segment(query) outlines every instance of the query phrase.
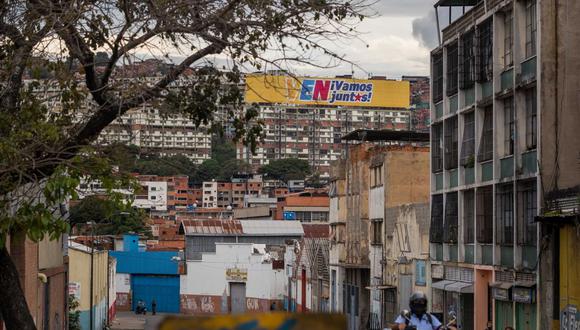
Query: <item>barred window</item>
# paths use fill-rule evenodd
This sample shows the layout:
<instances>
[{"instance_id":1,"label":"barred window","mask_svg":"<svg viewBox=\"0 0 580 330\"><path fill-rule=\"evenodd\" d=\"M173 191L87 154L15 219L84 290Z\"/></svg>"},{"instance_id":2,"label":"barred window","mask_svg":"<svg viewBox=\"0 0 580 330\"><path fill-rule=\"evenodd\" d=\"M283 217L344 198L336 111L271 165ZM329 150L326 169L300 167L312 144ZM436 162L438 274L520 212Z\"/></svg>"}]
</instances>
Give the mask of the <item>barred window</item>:
<instances>
[{"instance_id":1,"label":"barred window","mask_svg":"<svg viewBox=\"0 0 580 330\"><path fill-rule=\"evenodd\" d=\"M373 219L371 224L372 226L372 244L382 244L382 224L383 220L381 219Z\"/></svg>"},{"instance_id":2,"label":"barred window","mask_svg":"<svg viewBox=\"0 0 580 330\"><path fill-rule=\"evenodd\" d=\"M433 195L432 198L431 218L430 233L430 243L442 243L443 241L443 195L441 194L439 195Z\"/></svg>"},{"instance_id":3,"label":"barred window","mask_svg":"<svg viewBox=\"0 0 580 330\"><path fill-rule=\"evenodd\" d=\"M458 239L458 193L456 192L446 194L445 214L444 225L445 229L444 232L444 241L447 243L457 243Z\"/></svg>"},{"instance_id":4,"label":"barred window","mask_svg":"<svg viewBox=\"0 0 580 330\"><path fill-rule=\"evenodd\" d=\"M493 71L493 64L492 60L493 52L493 43L492 20L488 19L487 21L481 24L478 28L478 47L479 69L478 82L485 82L491 80Z\"/></svg>"},{"instance_id":5,"label":"barred window","mask_svg":"<svg viewBox=\"0 0 580 330\"><path fill-rule=\"evenodd\" d=\"M432 172L439 172L443 170L442 145L442 124L433 124L432 127Z\"/></svg>"},{"instance_id":6,"label":"barred window","mask_svg":"<svg viewBox=\"0 0 580 330\"><path fill-rule=\"evenodd\" d=\"M479 188L477 190L477 243L490 244L493 242L493 190L491 186Z\"/></svg>"},{"instance_id":7,"label":"barred window","mask_svg":"<svg viewBox=\"0 0 580 330\"><path fill-rule=\"evenodd\" d=\"M533 219L537 214L537 201L536 182L532 181L521 184L518 188L518 233L518 243L525 245L534 246L536 245L537 233L537 226Z\"/></svg>"},{"instance_id":8,"label":"barred window","mask_svg":"<svg viewBox=\"0 0 580 330\"><path fill-rule=\"evenodd\" d=\"M536 0L528 0L526 3L526 15L525 13L526 19L526 58L536 55L536 46L537 28L536 5Z\"/></svg>"},{"instance_id":9,"label":"barred window","mask_svg":"<svg viewBox=\"0 0 580 330\"><path fill-rule=\"evenodd\" d=\"M491 107L484 108L484 117L483 126L479 149L478 154L478 161L481 162L493 159L493 113Z\"/></svg>"},{"instance_id":10,"label":"barred window","mask_svg":"<svg viewBox=\"0 0 580 330\"><path fill-rule=\"evenodd\" d=\"M505 68L512 66L513 62L513 12L509 11L504 14L504 48L503 63Z\"/></svg>"},{"instance_id":11,"label":"barred window","mask_svg":"<svg viewBox=\"0 0 580 330\"><path fill-rule=\"evenodd\" d=\"M460 89L466 89L471 88L475 82L475 38L475 34L473 30L472 30L462 35L460 41L461 44L459 50L459 59L461 62L459 67Z\"/></svg>"},{"instance_id":12,"label":"barred window","mask_svg":"<svg viewBox=\"0 0 580 330\"><path fill-rule=\"evenodd\" d=\"M458 121L456 116L445 121L445 137L444 141L445 151L445 170L453 169L457 168L458 164Z\"/></svg>"},{"instance_id":13,"label":"barred window","mask_svg":"<svg viewBox=\"0 0 580 330\"><path fill-rule=\"evenodd\" d=\"M475 116L474 111L464 115L464 128L462 145L461 156L461 165L468 167L473 167L475 152L475 124L474 120Z\"/></svg>"},{"instance_id":14,"label":"barred window","mask_svg":"<svg viewBox=\"0 0 580 330\"><path fill-rule=\"evenodd\" d=\"M497 213L496 220L497 221L496 228L496 240L499 245L513 245L514 225L514 213L513 186L510 184L498 187L497 196L497 204L496 209Z\"/></svg>"},{"instance_id":15,"label":"barred window","mask_svg":"<svg viewBox=\"0 0 580 330\"><path fill-rule=\"evenodd\" d=\"M457 93L458 85L458 67L459 63L458 54L458 45L459 44L455 43L447 47L447 95L449 96L453 95Z\"/></svg>"},{"instance_id":16,"label":"barred window","mask_svg":"<svg viewBox=\"0 0 580 330\"><path fill-rule=\"evenodd\" d=\"M508 98L504 99L503 103L504 107L504 155L512 155L514 151L515 124L514 106L513 101L513 96Z\"/></svg>"},{"instance_id":17,"label":"barred window","mask_svg":"<svg viewBox=\"0 0 580 330\"><path fill-rule=\"evenodd\" d=\"M475 231L474 233L475 228L474 213L474 190L466 190L463 194L463 215L464 223L463 221L464 227L464 243L468 244L470 243L474 243Z\"/></svg>"},{"instance_id":18,"label":"barred window","mask_svg":"<svg viewBox=\"0 0 580 330\"><path fill-rule=\"evenodd\" d=\"M433 95L433 102L436 103L443 99L443 56L442 51L438 53L433 55Z\"/></svg>"},{"instance_id":19,"label":"barred window","mask_svg":"<svg viewBox=\"0 0 580 330\"><path fill-rule=\"evenodd\" d=\"M536 87L528 89L525 93L526 111L526 145L528 149L535 149L537 142L537 106L536 91Z\"/></svg>"}]
</instances>

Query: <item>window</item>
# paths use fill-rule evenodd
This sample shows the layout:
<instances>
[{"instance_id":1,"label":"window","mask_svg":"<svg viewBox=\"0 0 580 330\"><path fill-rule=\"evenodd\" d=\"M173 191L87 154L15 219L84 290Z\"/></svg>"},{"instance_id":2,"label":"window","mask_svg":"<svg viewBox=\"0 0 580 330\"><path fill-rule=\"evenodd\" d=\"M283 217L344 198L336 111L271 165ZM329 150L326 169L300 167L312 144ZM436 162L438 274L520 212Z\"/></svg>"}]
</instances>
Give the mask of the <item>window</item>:
<instances>
[{"instance_id":1,"label":"window","mask_svg":"<svg viewBox=\"0 0 580 330\"><path fill-rule=\"evenodd\" d=\"M442 51L438 53L433 55L433 102L436 103L442 100L443 96L443 56Z\"/></svg>"},{"instance_id":2,"label":"window","mask_svg":"<svg viewBox=\"0 0 580 330\"><path fill-rule=\"evenodd\" d=\"M478 161L481 162L493 159L493 116L492 107L484 108L484 117L482 133L480 143L478 155Z\"/></svg>"},{"instance_id":3,"label":"window","mask_svg":"<svg viewBox=\"0 0 580 330\"><path fill-rule=\"evenodd\" d=\"M532 181L520 185L518 189L518 243L525 245L534 246L536 245L537 227L534 218L537 214L537 201L536 182Z\"/></svg>"},{"instance_id":4,"label":"window","mask_svg":"<svg viewBox=\"0 0 580 330\"><path fill-rule=\"evenodd\" d=\"M432 127L432 172L437 172L442 171L443 167L442 150L441 144L442 144L442 124L433 124Z\"/></svg>"},{"instance_id":5,"label":"window","mask_svg":"<svg viewBox=\"0 0 580 330\"><path fill-rule=\"evenodd\" d=\"M512 66L513 62L513 12L509 11L504 14L504 48L503 63L505 68Z\"/></svg>"},{"instance_id":6,"label":"window","mask_svg":"<svg viewBox=\"0 0 580 330\"><path fill-rule=\"evenodd\" d=\"M424 260L415 260L415 267L416 265L415 274L415 285L424 286L426 285L426 265Z\"/></svg>"},{"instance_id":7,"label":"window","mask_svg":"<svg viewBox=\"0 0 580 330\"><path fill-rule=\"evenodd\" d=\"M445 121L445 135L444 139L445 149L445 168L446 170L457 168L458 158L458 128L457 117L453 117Z\"/></svg>"},{"instance_id":8,"label":"window","mask_svg":"<svg viewBox=\"0 0 580 330\"><path fill-rule=\"evenodd\" d=\"M431 221L430 230L430 243L443 243L443 195L433 195L432 198Z\"/></svg>"},{"instance_id":9,"label":"window","mask_svg":"<svg viewBox=\"0 0 580 330\"><path fill-rule=\"evenodd\" d=\"M475 116L474 111L464 115L464 127L462 147L461 154L461 164L466 167L473 167L474 162L475 148L475 124L474 120Z\"/></svg>"},{"instance_id":10,"label":"window","mask_svg":"<svg viewBox=\"0 0 580 330\"><path fill-rule=\"evenodd\" d=\"M470 88L474 85L475 79L475 34L473 30L471 30L463 35L461 38L460 57L461 63L459 67L460 89L466 89Z\"/></svg>"},{"instance_id":11,"label":"window","mask_svg":"<svg viewBox=\"0 0 580 330\"><path fill-rule=\"evenodd\" d=\"M536 91L536 87L528 89L525 93L526 111L526 145L528 149L535 149L537 142L537 106Z\"/></svg>"},{"instance_id":12,"label":"window","mask_svg":"<svg viewBox=\"0 0 580 330\"><path fill-rule=\"evenodd\" d=\"M526 3L526 58L536 55L536 42L537 28L536 5L536 0L528 0Z\"/></svg>"},{"instance_id":13,"label":"window","mask_svg":"<svg viewBox=\"0 0 580 330\"><path fill-rule=\"evenodd\" d=\"M444 235L444 239L446 243L457 243L458 235L458 195L457 191L452 193L448 193L446 197L445 214L444 227L445 225Z\"/></svg>"},{"instance_id":14,"label":"window","mask_svg":"<svg viewBox=\"0 0 580 330\"><path fill-rule=\"evenodd\" d=\"M151 201L152 200L156 200L156 196L150 196Z\"/></svg>"},{"instance_id":15,"label":"window","mask_svg":"<svg viewBox=\"0 0 580 330\"><path fill-rule=\"evenodd\" d=\"M458 58L458 45L459 44L455 43L447 48L447 95L449 96L453 95L457 93L458 85L458 67L459 63Z\"/></svg>"},{"instance_id":16,"label":"window","mask_svg":"<svg viewBox=\"0 0 580 330\"><path fill-rule=\"evenodd\" d=\"M383 220L381 219L373 219L372 224L372 244L382 244L382 224Z\"/></svg>"},{"instance_id":17,"label":"window","mask_svg":"<svg viewBox=\"0 0 580 330\"><path fill-rule=\"evenodd\" d=\"M492 186L480 188L477 191L477 242L485 244L491 244L493 241L493 197Z\"/></svg>"},{"instance_id":18,"label":"window","mask_svg":"<svg viewBox=\"0 0 580 330\"><path fill-rule=\"evenodd\" d=\"M383 186L382 170L384 166L380 165L379 166L375 166L371 168L371 187Z\"/></svg>"},{"instance_id":19,"label":"window","mask_svg":"<svg viewBox=\"0 0 580 330\"><path fill-rule=\"evenodd\" d=\"M474 190L466 190L463 195L463 217L464 221L463 225L464 229L464 243L469 244L474 242L474 238L475 234L474 232L475 228L474 215Z\"/></svg>"},{"instance_id":20,"label":"window","mask_svg":"<svg viewBox=\"0 0 580 330\"><path fill-rule=\"evenodd\" d=\"M152 191L156 191L157 190L156 187L150 187L151 192Z\"/></svg>"},{"instance_id":21,"label":"window","mask_svg":"<svg viewBox=\"0 0 580 330\"><path fill-rule=\"evenodd\" d=\"M514 110L513 97L505 98L503 102L504 110L504 155L512 155L514 151L515 124Z\"/></svg>"},{"instance_id":22,"label":"window","mask_svg":"<svg viewBox=\"0 0 580 330\"><path fill-rule=\"evenodd\" d=\"M497 196L497 204L496 208L497 212L496 219L497 222L496 227L496 240L499 245L513 245L514 225L514 213L513 188L511 184L507 185L498 187Z\"/></svg>"},{"instance_id":23,"label":"window","mask_svg":"<svg viewBox=\"0 0 580 330\"><path fill-rule=\"evenodd\" d=\"M492 20L490 19L480 25L478 29L478 45L479 69L478 82L486 82L492 79L493 67L492 57L493 53L492 28Z\"/></svg>"}]
</instances>

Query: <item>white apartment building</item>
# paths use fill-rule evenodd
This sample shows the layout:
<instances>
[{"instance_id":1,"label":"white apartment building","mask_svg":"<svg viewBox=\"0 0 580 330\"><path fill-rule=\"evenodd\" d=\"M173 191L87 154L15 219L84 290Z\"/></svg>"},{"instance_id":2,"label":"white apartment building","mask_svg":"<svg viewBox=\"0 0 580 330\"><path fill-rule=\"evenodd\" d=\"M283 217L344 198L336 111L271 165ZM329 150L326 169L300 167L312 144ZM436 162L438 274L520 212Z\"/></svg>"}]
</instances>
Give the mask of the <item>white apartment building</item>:
<instances>
[{"instance_id":1,"label":"white apartment building","mask_svg":"<svg viewBox=\"0 0 580 330\"><path fill-rule=\"evenodd\" d=\"M210 182L204 182L202 187L203 191L202 190L203 197L202 204L201 206L205 208L213 208L218 207L217 203L218 199L218 183L214 181Z\"/></svg>"},{"instance_id":2,"label":"white apartment building","mask_svg":"<svg viewBox=\"0 0 580 330\"><path fill-rule=\"evenodd\" d=\"M135 194L133 205L138 208L148 209L154 211L167 211L167 192L168 190L166 181L141 181L140 184L142 185L143 191L139 194Z\"/></svg>"}]
</instances>

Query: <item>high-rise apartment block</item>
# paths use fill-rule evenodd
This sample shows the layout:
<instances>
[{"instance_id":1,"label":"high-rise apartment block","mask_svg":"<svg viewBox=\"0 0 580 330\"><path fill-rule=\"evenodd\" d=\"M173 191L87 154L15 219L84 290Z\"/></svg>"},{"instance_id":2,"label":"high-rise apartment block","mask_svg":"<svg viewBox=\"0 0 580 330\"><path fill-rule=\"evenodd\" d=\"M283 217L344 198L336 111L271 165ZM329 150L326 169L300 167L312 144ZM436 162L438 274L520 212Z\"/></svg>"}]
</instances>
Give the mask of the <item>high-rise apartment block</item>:
<instances>
[{"instance_id":1,"label":"high-rise apartment block","mask_svg":"<svg viewBox=\"0 0 580 330\"><path fill-rule=\"evenodd\" d=\"M334 78L319 78L303 77L297 78L286 75L247 75L246 80L245 104L257 106L260 119L264 122L265 139L253 155L246 147L241 146L238 150L238 158L245 160L255 167L267 164L272 160L294 157L307 160L311 167L328 178L331 162L338 159L346 143L340 137L355 129L409 129L410 89L410 82L403 80L397 81L379 77L363 80L345 76Z\"/></svg>"}]
</instances>

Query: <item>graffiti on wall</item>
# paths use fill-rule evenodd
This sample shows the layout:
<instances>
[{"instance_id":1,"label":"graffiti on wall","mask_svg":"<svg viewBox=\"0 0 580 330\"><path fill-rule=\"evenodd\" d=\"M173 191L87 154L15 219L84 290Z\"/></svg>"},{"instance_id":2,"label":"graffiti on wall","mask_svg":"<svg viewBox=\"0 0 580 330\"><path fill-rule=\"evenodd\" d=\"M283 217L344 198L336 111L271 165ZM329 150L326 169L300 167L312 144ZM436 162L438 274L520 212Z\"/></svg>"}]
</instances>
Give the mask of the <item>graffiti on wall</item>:
<instances>
[{"instance_id":1,"label":"graffiti on wall","mask_svg":"<svg viewBox=\"0 0 580 330\"><path fill-rule=\"evenodd\" d=\"M196 314L199 313L215 313L219 311L215 307L220 305L220 297L210 296L203 296L185 295L181 295L181 307L183 312Z\"/></svg>"},{"instance_id":2,"label":"graffiti on wall","mask_svg":"<svg viewBox=\"0 0 580 330\"><path fill-rule=\"evenodd\" d=\"M121 293L117 292L116 301L116 306L121 307L125 307L129 305L129 293Z\"/></svg>"}]
</instances>

